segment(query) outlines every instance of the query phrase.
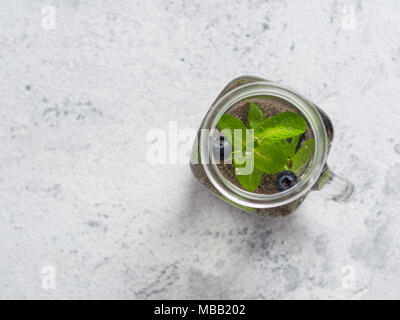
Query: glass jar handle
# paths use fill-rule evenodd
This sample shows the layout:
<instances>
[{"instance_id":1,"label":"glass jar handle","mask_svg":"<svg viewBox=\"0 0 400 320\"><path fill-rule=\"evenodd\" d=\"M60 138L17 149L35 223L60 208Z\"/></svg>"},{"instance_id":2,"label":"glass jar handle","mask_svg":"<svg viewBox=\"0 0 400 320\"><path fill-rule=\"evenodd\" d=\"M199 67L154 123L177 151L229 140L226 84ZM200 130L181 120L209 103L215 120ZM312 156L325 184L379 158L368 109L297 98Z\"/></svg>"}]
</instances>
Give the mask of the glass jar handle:
<instances>
[{"instance_id":1,"label":"glass jar handle","mask_svg":"<svg viewBox=\"0 0 400 320\"><path fill-rule=\"evenodd\" d=\"M327 166L323 172L314 189L321 190L322 195L326 198L331 199L338 202L347 202L351 200L353 196L355 191L355 187L353 183L349 180L345 179L331 171Z\"/></svg>"}]
</instances>

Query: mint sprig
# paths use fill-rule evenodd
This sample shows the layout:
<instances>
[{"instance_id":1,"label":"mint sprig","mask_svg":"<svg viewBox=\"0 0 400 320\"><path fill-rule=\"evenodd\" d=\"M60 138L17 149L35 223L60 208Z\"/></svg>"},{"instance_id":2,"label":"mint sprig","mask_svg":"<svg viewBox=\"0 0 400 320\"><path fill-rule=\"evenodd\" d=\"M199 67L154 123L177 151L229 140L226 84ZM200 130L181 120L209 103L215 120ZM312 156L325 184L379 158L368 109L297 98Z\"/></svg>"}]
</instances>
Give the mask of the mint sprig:
<instances>
[{"instance_id":1,"label":"mint sprig","mask_svg":"<svg viewBox=\"0 0 400 320\"><path fill-rule=\"evenodd\" d=\"M256 168L254 168L252 173L248 175L235 175L240 184L247 190L251 192L255 191L259 185L261 181L263 173L263 171L259 170Z\"/></svg>"},{"instance_id":2,"label":"mint sprig","mask_svg":"<svg viewBox=\"0 0 400 320\"><path fill-rule=\"evenodd\" d=\"M246 139L246 127L240 119L229 114L224 114L220 119L218 122L218 127L219 127L221 131L226 130L226 129L231 130L231 134L230 135L226 135L226 137L230 143L232 143L234 132L233 130L237 129L241 129L242 131L242 143L246 144L245 143Z\"/></svg>"},{"instance_id":3,"label":"mint sprig","mask_svg":"<svg viewBox=\"0 0 400 320\"><path fill-rule=\"evenodd\" d=\"M277 141L290 138L296 136L306 131L307 125L306 121L302 117L297 114L293 112L288 111L276 114L276 115L257 124L255 128L255 135L259 143L261 143L265 140L268 142Z\"/></svg>"},{"instance_id":4,"label":"mint sprig","mask_svg":"<svg viewBox=\"0 0 400 320\"><path fill-rule=\"evenodd\" d=\"M223 114L218 123L218 127L223 132L230 129L230 134L225 135L235 151L238 143L242 145L237 149L247 154L254 153L254 167L251 173L246 175L240 175L236 173L246 165L235 160L235 158L239 159L242 155L233 154L233 161L235 169L235 176L243 188L251 192L255 191L259 185L264 173L271 175L287 170L293 171L296 175L300 174L311 157L314 150L314 139L310 139L304 142L301 147L297 150L301 135L306 131L307 125L306 121L299 115L293 112L288 111L279 113L272 117L267 119L263 111L255 103L250 102L249 111L247 117L246 125L238 118L229 114ZM246 129L254 129L254 148L246 147ZM240 141L234 141L234 129L240 129L242 132Z\"/></svg>"},{"instance_id":5,"label":"mint sprig","mask_svg":"<svg viewBox=\"0 0 400 320\"><path fill-rule=\"evenodd\" d=\"M292 170L294 173L298 175L303 169L306 164L311 157L314 150L314 139L310 139L306 141L305 141L295 155L293 159Z\"/></svg>"},{"instance_id":6,"label":"mint sprig","mask_svg":"<svg viewBox=\"0 0 400 320\"><path fill-rule=\"evenodd\" d=\"M285 149L287 146L283 143L277 142L267 143L265 142L254 148L254 166L258 169L268 174L272 175L278 172L285 170L285 166L287 162L287 154Z\"/></svg>"},{"instance_id":7,"label":"mint sprig","mask_svg":"<svg viewBox=\"0 0 400 320\"><path fill-rule=\"evenodd\" d=\"M246 124L248 128L253 128L259 125L260 122L266 119L266 118L263 112L255 103L251 102L248 104L250 105L248 113L247 118Z\"/></svg>"}]
</instances>

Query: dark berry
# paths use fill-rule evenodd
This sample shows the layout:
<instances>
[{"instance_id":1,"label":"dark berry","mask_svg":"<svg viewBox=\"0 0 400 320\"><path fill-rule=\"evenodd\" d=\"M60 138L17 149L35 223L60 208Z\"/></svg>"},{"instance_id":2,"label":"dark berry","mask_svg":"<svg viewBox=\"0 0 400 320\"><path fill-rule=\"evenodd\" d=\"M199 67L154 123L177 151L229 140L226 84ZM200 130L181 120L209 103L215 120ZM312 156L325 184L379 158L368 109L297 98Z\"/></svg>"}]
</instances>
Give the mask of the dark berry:
<instances>
[{"instance_id":1,"label":"dark berry","mask_svg":"<svg viewBox=\"0 0 400 320\"><path fill-rule=\"evenodd\" d=\"M303 143L304 142L306 133L304 132L300 137L297 145L295 151L296 153L299 150Z\"/></svg>"},{"instance_id":2,"label":"dark berry","mask_svg":"<svg viewBox=\"0 0 400 320\"><path fill-rule=\"evenodd\" d=\"M297 175L294 173L290 171L282 171L284 172L280 172L276 177L275 183L275 187L280 191L283 191L288 189L294 186L297 182Z\"/></svg>"},{"instance_id":3,"label":"dark berry","mask_svg":"<svg viewBox=\"0 0 400 320\"><path fill-rule=\"evenodd\" d=\"M223 160L227 158L231 155L231 151L232 151L231 145L224 136L220 135L219 135L214 138L213 146L214 152L214 157L215 157L219 160Z\"/></svg>"}]
</instances>

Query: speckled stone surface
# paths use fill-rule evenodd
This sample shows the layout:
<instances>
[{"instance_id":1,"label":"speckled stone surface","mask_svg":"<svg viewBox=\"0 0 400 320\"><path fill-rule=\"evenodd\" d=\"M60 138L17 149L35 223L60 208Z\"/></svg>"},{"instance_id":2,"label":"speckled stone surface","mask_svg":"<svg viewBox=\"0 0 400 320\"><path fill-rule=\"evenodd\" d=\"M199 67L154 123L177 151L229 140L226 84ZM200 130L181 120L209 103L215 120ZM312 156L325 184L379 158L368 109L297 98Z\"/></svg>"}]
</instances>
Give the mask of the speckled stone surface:
<instances>
[{"instance_id":1,"label":"speckled stone surface","mask_svg":"<svg viewBox=\"0 0 400 320\"><path fill-rule=\"evenodd\" d=\"M79 299L103 298L108 299L217 298L242 299L331 299L400 298L400 21L400 2L395 0L379 1L277 1L25 1L3 0L0 12L0 298ZM168 121L177 121L179 129L197 128L213 99L231 79L243 74L253 74L286 84L303 93L328 113L334 122L336 134L329 161L332 170L352 180L358 188L353 202L342 204L327 200L319 193L312 193L296 213L283 219L273 220L242 212L215 197L194 180L187 164L150 165L145 156L151 143L145 138L152 128L168 129ZM55 29L42 27L44 5L52 5L56 12ZM46 266L54 266L56 288L43 285Z\"/></svg>"}]
</instances>

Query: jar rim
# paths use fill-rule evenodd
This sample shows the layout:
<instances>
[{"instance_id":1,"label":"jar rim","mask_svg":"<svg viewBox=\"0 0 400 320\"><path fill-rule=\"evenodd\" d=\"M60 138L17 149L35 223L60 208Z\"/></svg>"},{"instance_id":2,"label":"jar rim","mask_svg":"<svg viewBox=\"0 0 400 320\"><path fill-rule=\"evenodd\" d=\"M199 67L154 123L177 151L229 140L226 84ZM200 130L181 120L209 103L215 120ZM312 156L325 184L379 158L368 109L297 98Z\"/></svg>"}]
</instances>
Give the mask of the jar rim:
<instances>
[{"instance_id":1,"label":"jar rim","mask_svg":"<svg viewBox=\"0 0 400 320\"><path fill-rule=\"evenodd\" d=\"M264 95L273 96L284 100L290 103L300 111L307 121L313 133L315 141L314 153L309 165L301 180L296 185L289 189L275 194L260 194L247 191L236 186L222 175L214 161L200 161L208 178L217 190L224 196L235 203L252 208L258 208L262 209L275 207L287 204L302 197L312 188L319 178L326 162L328 141L326 130L319 112L313 103L292 89L280 84L275 83L268 81L255 81L249 83L243 84L229 91L215 101L211 107L204 120L200 129L212 132L216 127L218 121L223 114L236 103L244 99ZM209 160L210 153L208 149L210 136L201 134L199 143L200 158Z\"/></svg>"}]
</instances>

